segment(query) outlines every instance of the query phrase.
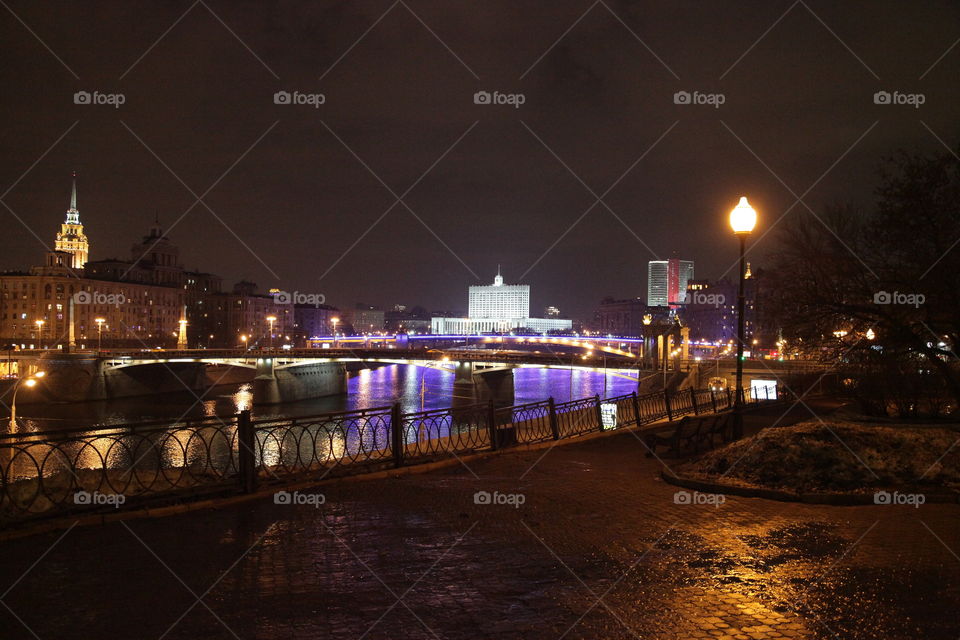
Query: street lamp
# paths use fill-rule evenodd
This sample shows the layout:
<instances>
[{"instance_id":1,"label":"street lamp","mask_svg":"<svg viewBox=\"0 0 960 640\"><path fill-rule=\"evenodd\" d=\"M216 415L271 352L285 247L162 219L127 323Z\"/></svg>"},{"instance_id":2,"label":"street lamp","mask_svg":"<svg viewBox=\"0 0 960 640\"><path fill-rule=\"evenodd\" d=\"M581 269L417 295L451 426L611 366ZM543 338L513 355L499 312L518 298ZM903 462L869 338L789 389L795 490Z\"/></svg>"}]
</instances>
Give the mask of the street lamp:
<instances>
[{"instance_id":1,"label":"street lamp","mask_svg":"<svg viewBox=\"0 0 960 640\"><path fill-rule=\"evenodd\" d=\"M95 323L97 324L98 334L98 355L101 351L102 339L102 329L105 322L105 318L95 318Z\"/></svg>"},{"instance_id":2,"label":"street lamp","mask_svg":"<svg viewBox=\"0 0 960 640\"><path fill-rule=\"evenodd\" d=\"M37 326L38 334L38 339L39 347L42 351L43 348L42 337L42 328L46 321L39 319L34 322Z\"/></svg>"},{"instance_id":3,"label":"street lamp","mask_svg":"<svg viewBox=\"0 0 960 640\"><path fill-rule=\"evenodd\" d=\"M736 363L736 396L734 409L736 413L735 437L742 437L742 417L743 393L742 385L745 320L744 314L745 304L744 290L745 274L745 246L747 237L752 233L757 221L757 213L749 203L746 197L741 197L736 207L730 212L729 219L730 226L739 240L739 273L737 306L738 312L737 350Z\"/></svg>"},{"instance_id":4,"label":"street lamp","mask_svg":"<svg viewBox=\"0 0 960 640\"><path fill-rule=\"evenodd\" d=\"M16 399L17 393L21 384L24 384L28 387L32 387L36 385L38 379L44 377L45 373L44 371L39 371L31 376L18 380L14 387L11 402L10 410L11 412L9 424L9 430L11 434L16 431Z\"/></svg>"},{"instance_id":5,"label":"street lamp","mask_svg":"<svg viewBox=\"0 0 960 640\"><path fill-rule=\"evenodd\" d=\"M274 324L276 320L276 316L266 316L266 319L270 326L270 348L273 349L273 332Z\"/></svg>"},{"instance_id":6,"label":"street lamp","mask_svg":"<svg viewBox=\"0 0 960 640\"><path fill-rule=\"evenodd\" d=\"M243 346L243 350L246 351L247 349L247 344L248 336L242 334L240 338Z\"/></svg>"},{"instance_id":7,"label":"street lamp","mask_svg":"<svg viewBox=\"0 0 960 640\"><path fill-rule=\"evenodd\" d=\"M330 319L333 327L333 333L334 343L333 345L336 350L337 346L337 325L340 320L337 316Z\"/></svg>"}]
</instances>

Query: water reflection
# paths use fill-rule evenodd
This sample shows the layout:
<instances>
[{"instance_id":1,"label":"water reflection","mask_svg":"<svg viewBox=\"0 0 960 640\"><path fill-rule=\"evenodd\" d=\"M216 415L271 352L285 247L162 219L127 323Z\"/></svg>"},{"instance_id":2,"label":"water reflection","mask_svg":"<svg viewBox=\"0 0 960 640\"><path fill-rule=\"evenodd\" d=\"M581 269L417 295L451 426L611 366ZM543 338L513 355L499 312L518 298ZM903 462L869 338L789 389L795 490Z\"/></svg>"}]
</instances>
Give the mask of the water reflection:
<instances>
[{"instance_id":1,"label":"water reflection","mask_svg":"<svg viewBox=\"0 0 960 640\"><path fill-rule=\"evenodd\" d=\"M469 385L455 385L453 367L394 364L374 369L365 369L349 375L347 395L313 399L270 406L253 406L252 385L248 383L215 387L199 398L190 393L73 404L25 405L18 407L18 427L23 432L75 427L109 426L144 420L176 420L229 415L251 408L255 418L284 418L400 404L403 412L447 408L476 402ZM558 402L595 395L611 396L629 393L636 389L636 379L617 373L580 369L522 367L514 370L515 400L517 404L542 400L552 396ZM5 425L10 410L0 406L0 417Z\"/></svg>"}]
</instances>

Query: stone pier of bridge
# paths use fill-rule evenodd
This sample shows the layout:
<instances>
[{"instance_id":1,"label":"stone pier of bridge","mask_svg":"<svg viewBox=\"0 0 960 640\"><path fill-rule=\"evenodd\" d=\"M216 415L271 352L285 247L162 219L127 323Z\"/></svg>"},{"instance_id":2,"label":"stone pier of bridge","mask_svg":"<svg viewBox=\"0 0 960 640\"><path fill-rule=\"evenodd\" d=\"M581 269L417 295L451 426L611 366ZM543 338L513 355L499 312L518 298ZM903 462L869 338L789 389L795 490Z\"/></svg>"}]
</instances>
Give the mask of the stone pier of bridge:
<instances>
[{"instance_id":1,"label":"stone pier of bridge","mask_svg":"<svg viewBox=\"0 0 960 640\"><path fill-rule=\"evenodd\" d=\"M307 362L300 364L286 364L278 366L277 359L272 357L263 357L256 360L256 374L254 379L253 398L254 405L266 405L348 393L346 364L340 362Z\"/></svg>"},{"instance_id":2,"label":"stone pier of bridge","mask_svg":"<svg viewBox=\"0 0 960 640\"><path fill-rule=\"evenodd\" d=\"M455 367L454 394L455 399L470 399L480 402L486 402L492 400L495 406L509 406L514 404L514 383L513 366L507 365L486 366L468 361L458 361Z\"/></svg>"}]
</instances>

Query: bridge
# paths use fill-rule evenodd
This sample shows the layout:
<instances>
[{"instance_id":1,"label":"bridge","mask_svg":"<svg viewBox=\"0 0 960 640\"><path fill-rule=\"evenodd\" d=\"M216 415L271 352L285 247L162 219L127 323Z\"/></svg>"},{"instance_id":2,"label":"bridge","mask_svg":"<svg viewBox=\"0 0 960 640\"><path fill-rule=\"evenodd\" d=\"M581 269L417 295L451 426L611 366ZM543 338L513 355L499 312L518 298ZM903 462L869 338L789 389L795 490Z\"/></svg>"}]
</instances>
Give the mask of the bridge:
<instances>
[{"instance_id":1,"label":"bridge","mask_svg":"<svg viewBox=\"0 0 960 640\"><path fill-rule=\"evenodd\" d=\"M492 339L481 343L443 348L359 345L300 349L235 349L52 351L32 354L21 352L16 355L24 372L41 369L47 374L35 388L22 390L19 402L43 401L70 402L150 395L167 392L204 391L214 384L236 381L253 381L254 404L269 404L346 393L348 372L400 363L451 371L460 395L489 399L502 406L513 403L513 370L518 367L575 368L637 376L639 392L666 387L708 386L731 387L736 364L734 359L699 360L673 357L651 367L651 361L618 346L580 339L540 338L549 342L518 336L516 340ZM822 365L798 361L745 361L746 386L754 379L775 380L784 375L823 369ZM529 348L549 345L550 349Z\"/></svg>"}]
</instances>

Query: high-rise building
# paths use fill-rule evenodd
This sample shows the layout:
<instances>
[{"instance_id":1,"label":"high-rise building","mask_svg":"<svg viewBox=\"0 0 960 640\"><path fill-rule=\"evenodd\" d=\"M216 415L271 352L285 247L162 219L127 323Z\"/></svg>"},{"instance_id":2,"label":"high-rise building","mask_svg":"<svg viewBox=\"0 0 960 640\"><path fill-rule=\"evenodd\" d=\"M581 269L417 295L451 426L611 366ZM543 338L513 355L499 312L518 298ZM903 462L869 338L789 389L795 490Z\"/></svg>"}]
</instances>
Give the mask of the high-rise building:
<instances>
[{"instance_id":1,"label":"high-rise building","mask_svg":"<svg viewBox=\"0 0 960 640\"><path fill-rule=\"evenodd\" d=\"M505 320L529 317L530 301L530 285L503 285L503 278L498 269L493 285L469 286L468 317L472 319L488 319Z\"/></svg>"},{"instance_id":2,"label":"high-rise building","mask_svg":"<svg viewBox=\"0 0 960 640\"><path fill-rule=\"evenodd\" d=\"M672 258L667 260L648 261L648 270L647 305L652 306L672 306L685 303L687 289L687 283L694 278L694 262Z\"/></svg>"},{"instance_id":3,"label":"high-rise building","mask_svg":"<svg viewBox=\"0 0 960 640\"><path fill-rule=\"evenodd\" d=\"M66 213L66 218L56 236L55 251L69 253L71 257L69 267L73 269L81 269L87 263L89 254L89 243L79 218L79 212L77 208L77 194L76 177L74 172L73 178L70 205Z\"/></svg>"}]
</instances>

